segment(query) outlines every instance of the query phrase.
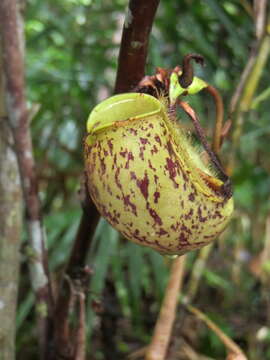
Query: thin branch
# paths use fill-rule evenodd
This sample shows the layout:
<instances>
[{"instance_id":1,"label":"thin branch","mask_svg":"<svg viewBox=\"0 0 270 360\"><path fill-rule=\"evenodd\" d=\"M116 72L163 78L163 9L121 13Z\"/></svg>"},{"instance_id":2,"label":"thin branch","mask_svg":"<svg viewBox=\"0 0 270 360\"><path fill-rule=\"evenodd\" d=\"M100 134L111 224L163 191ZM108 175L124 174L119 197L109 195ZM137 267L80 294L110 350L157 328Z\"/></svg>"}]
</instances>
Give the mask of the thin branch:
<instances>
[{"instance_id":1,"label":"thin branch","mask_svg":"<svg viewBox=\"0 0 270 360\"><path fill-rule=\"evenodd\" d=\"M77 332L76 350L75 355L75 359L73 360L85 360L86 337L85 320L85 294L81 292L80 291L77 295L78 299L79 313L79 320Z\"/></svg>"},{"instance_id":2,"label":"thin branch","mask_svg":"<svg viewBox=\"0 0 270 360\"><path fill-rule=\"evenodd\" d=\"M157 8L159 4L159 0L130 0L127 10L122 36L120 52L118 62L118 68L115 87L115 93L128 92L137 85L144 75L148 47L149 37Z\"/></svg>"},{"instance_id":3,"label":"thin branch","mask_svg":"<svg viewBox=\"0 0 270 360\"><path fill-rule=\"evenodd\" d=\"M187 360L215 360L211 357L205 356L196 352L193 348L188 342L183 339L181 339L180 348L178 352L177 353L180 357L181 355L181 360L185 355L184 359Z\"/></svg>"},{"instance_id":4,"label":"thin branch","mask_svg":"<svg viewBox=\"0 0 270 360\"><path fill-rule=\"evenodd\" d=\"M205 90L212 96L215 102L216 110L215 124L213 140L212 147L213 151L217 154L219 153L221 147L222 141L223 117L224 119L224 107L222 98L218 91L213 86L209 85L208 86Z\"/></svg>"},{"instance_id":5,"label":"thin branch","mask_svg":"<svg viewBox=\"0 0 270 360\"><path fill-rule=\"evenodd\" d=\"M47 340L52 325L51 318L53 302L48 271L47 260L44 237L44 233L41 221L41 210L38 195L38 187L32 148L31 136L29 126L25 95L23 51L23 41L19 34L18 12L17 7L16 0L2 0L0 3L0 18L1 36L3 55L3 64L6 92L6 98L5 98L10 128L11 126L18 161L26 211L26 217L30 244L32 255L29 261L32 286L36 296L36 299L41 357L47 359L47 351L48 347Z\"/></svg>"},{"instance_id":6,"label":"thin branch","mask_svg":"<svg viewBox=\"0 0 270 360\"><path fill-rule=\"evenodd\" d=\"M257 54L257 47L253 47L250 54L249 58L243 71L240 78L239 82L231 99L229 107L229 116L231 117L233 116L235 112L244 88L248 77L255 62Z\"/></svg>"},{"instance_id":7,"label":"thin branch","mask_svg":"<svg viewBox=\"0 0 270 360\"><path fill-rule=\"evenodd\" d=\"M244 87L243 92L240 103L240 111L249 111L251 106L252 100L257 89L258 85L263 73L263 71L270 53L270 34L266 34L262 39L257 53L256 60L250 73L247 82Z\"/></svg>"},{"instance_id":8,"label":"thin branch","mask_svg":"<svg viewBox=\"0 0 270 360\"><path fill-rule=\"evenodd\" d=\"M257 39L261 39L264 34L265 30L266 16L267 0L256 0L254 1L254 5L255 23L255 31Z\"/></svg>"},{"instance_id":9,"label":"thin branch","mask_svg":"<svg viewBox=\"0 0 270 360\"><path fill-rule=\"evenodd\" d=\"M262 92L255 98L254 99L252 102L251 108L254 109L256 109L259 105L262 102L266 100L270 97L270 87L269 87Z\"/></svg>"},{"instance_id":10,"label":"thin branch","mask_svg":"<svg viewBox=\"0 0 270 360\"><path fill-rule=\"evenodd\" d=\"M170 339L173 325L175 318L176 310L179 294L181 287L183 279L184 273L185 255L175 259L172 264L169 281L166 290L165 295L159 315L158 319L156 323L153 336L150 344L147 349L146 353L145 360L162 360L166 359L166 354Z\"/></svg>"},{"instance_id":11,"label":"thin branch","mask_svg":"<svg viewBox=\"0 0 270 360\"><path fill-rule=\"evenodd\" d=\"M247 360L246 356L243 354L241 354L229 353L226 358L226 360Z\"/></svg>"},{"instance_id":12,"label":"thin branch","mask_svg":"<svg viewBox=\"0 0 270 360\"><path fill-rule=\"evenodd\" d=\"M100 217L98 212L88 193L85 182L81 186L81 193L83 214L79 226L69 260L63 275L62 285L61 285L55 308L55 328L54 351L56 356L65 356L68 360L73 358L73 349L70 345L72 342L72 333L69 322L69 314L73 297L70 283L77 282L82 282L89 271L85 267L88 251Z\"/></svg>"},{"instance_id":13,"label":"thin branch","mask_svg":"<svg viewBox=\"0 0 270 360\"><path fill-rule=\"evenodd\" d=\"M228 352L230 353L237 354L241 354L243 358L243 359L247 360L241 348L228 336L210 319L202 312L198 309L188 304L185 304L186 308L192 313L199 319L205 323L219 338L225 346Z\"/></svg>"},{"instance_id":14,"label":"thin branch","mask_svg":"<svg viewBox=\"0 0 270 360\"><path fill-rule=\"evenodd\" d=\"M258 39L256 46L251 52L249 60L245 69L241 77L240 84L232 98L230 109L231 111L231 117L233 126L232 143L228 167L229 174L235 166L235 161L237 150L238 149L243 127L245 114L252 108L252 102L260 80L261 80L265 66L270 54L270 34L265 31L261 39ZM268 24L266 27L270 25L270 19L268 19Z\"/></svg>"},{"instance_id":15,"label":"thin branch","mask_svg":"<svg viewBox=\"0 0 270 360\"><path fill-rule=\"evenodd\" d=\"M145 346L141 348L138 348L140 349L134 351L127 356L128 360L134 360L138 359L142 357L146 354L148 348L149 347Z\"/></svg>"}]
</instances>

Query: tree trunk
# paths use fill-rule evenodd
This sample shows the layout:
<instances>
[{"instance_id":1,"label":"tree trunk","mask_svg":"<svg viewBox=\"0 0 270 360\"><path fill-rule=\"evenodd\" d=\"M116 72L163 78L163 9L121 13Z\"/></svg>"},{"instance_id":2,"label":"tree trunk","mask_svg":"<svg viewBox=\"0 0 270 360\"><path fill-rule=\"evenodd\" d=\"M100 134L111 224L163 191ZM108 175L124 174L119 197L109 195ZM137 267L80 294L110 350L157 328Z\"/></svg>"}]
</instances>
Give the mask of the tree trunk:
<instances>
[{"instance_id":1,"label":"tree trunk","mask_svg":"<svg viewBox=\"0 0 270 360\"><path fill-rule=\"evenodd\" d=\"M1 57L1 50L0 52L0 350L0 360L11 360L15 359L15 341L17 296L19 275L20 256L19 252L22 229L22 198L19 173L16 156L12 144L11 130L8 126L7 116L4 105L3 75Z\"/></svg>"}]
</instances>

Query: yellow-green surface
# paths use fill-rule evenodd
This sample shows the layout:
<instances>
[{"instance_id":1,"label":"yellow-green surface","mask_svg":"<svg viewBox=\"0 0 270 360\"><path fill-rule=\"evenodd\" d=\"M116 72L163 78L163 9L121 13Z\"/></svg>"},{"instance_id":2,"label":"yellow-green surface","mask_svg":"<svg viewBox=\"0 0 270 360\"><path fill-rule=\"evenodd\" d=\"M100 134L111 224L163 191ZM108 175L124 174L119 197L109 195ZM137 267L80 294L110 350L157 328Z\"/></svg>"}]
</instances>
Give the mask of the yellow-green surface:
<instances>
[{"instance_id":1,"label":"yellow-green surface","mask_svg":"<svg viewBox=\"0 0 270 360\"><path fill-rule=\"evenodd\" d=\"M91 112L87 125L88 133L85 143L85 156L89 190L92 198L102 215L118 230L127 238L142 245L149 246L164 254L182 254L190 250L200 248L216 238L225 227L229 220L233 210L233 200L224 196L220 190L222 182L212 175L200 159L199 155L187 139L176 121L167 116L165 104L149 95L132 93L113 96L100 104Z\"/></svg>"}]
</instances>

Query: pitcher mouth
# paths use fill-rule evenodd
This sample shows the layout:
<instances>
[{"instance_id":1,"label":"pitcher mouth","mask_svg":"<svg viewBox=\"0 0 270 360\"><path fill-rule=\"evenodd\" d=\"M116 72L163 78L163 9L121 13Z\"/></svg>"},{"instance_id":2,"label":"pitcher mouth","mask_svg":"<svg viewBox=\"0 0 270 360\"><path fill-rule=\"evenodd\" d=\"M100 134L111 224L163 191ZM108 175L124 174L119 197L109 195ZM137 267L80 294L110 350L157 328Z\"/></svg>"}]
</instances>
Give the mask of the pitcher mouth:
<instances>
[{"instance_id":1,"label":"pitcher mouth","mask_svg":"<svg viewBox=\"0 0 270 360\"><path fill-rule=\"evenodd\" d=\"M165 123L168 127L168 130L172 133L176 143L180 146L176 153L180 161L189 161L190 165L197 174L194 174L194 181L200 190L204 192L206 196L215 199L219 202L229 199L232 195L232 189L229 179L223 171L220 163L215 154L211 154L215 161L214 166L223 177L218 178L212 171L208 172L204 170L204 166L199 166L194 162L193 155L196 151L192 149L192 145L187 141L184 132L182 138L178 139L179 135L174 128L173 121L168 113L168 108L166 102L162 97L157 99L151 95L142 93L125 93L113 96L103 101L93 109L87 121L87 127L88 135L85 140L85 144L92 145L95 141L96 136L107 129L121 127L129 126L132 121L141 121L155 117L160 117L164 119ZM196 116L195 111L188 109L188 114L193 120ZM209 145L203 143L204 147ZM213 151L208 149L208 153ZM186 151L189 155L185 156Z\"/></svg>"},{"instance_id":2,"label":"pitcher mouth","mask_svg":"<svg viewBox=\"0 0 270 360\"><path fill-rule=\"evenodd\" d=\"M137 120L158 114L163 111L163 104L157 99L150 95L142 93L126 93L113 96L103 101L93 109L87 121L87 133L94 134L111 126L123 123L124 127L124 122L132 120Z\"/></svg>"}]
</instances>

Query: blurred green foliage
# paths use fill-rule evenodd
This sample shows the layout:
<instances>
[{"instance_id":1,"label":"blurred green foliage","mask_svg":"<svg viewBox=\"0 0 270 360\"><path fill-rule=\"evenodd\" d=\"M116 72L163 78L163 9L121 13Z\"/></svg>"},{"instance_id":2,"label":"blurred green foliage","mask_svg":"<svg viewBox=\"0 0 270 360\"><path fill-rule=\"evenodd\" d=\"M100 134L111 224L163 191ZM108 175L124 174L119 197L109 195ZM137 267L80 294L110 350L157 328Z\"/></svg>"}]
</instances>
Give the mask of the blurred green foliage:
<instances>
[{"instance_id":1,"label":"blurred green foliage","mask_svg":"<svg viewBox=\"0 0 270 360\"><path fill-rule=\"evenodd\" d=\"M31 128L40 184L40 190L48 239L50 267L56 279L67 260L78 224L81 212L77 193L83 168L82 146L87 116L95 104L112 94L117 66L117 58L127 0L48 0L44 1L28 0L25 15L27 95L29 108L32 116ZM234 176L236 207L235 215L230 227L211 255L203 275L195 301L196 305L211 316L223 330L239 342L251 359L270 359L270 321L266 313L269 308L269 297L266 293L267 284L262 284L250 269L249 262L263 249L265 236L265 223L269 210L270 169L269 124L269 97L265 97L245 118L244 129L238 152L238 160ZM167 0L161 2L151 36L147 68L147 74L152 74L156 66L171 68L180 63L183 55L192 52L203 54L206 61L206 67L196 66L196 74L218 88L223 95L226 110L247 60L254 38L253 19L246 10L251 2L237 0L223 1ZM119 358L138 347L146 344L149 339L165 288L168 270L161 256L154 252L125 241L103 220L99 224L89 257L89 265L95 269L91 282L88 317L88 344L91 349L91 359L105 359L101 341L101 315L91 308L94 300L106 305L102 293L109 283L117 300L116 313L115 345ZM19 301L17 346L19 359L35 359L35 338L33 308L34 301L27 276L23 271ZM198 350L216 359L224 359L224 348L211 332L205 328L198 331L196 345ZM209 95L201 94L189 100L198 112L205 126L213 127L214 107ZM269 88L270 73L265 70L257 95ZM187 282L196 254L189 255L187 269ZM231 145L228 141L225 145L224 161ZM23 260L22 269L26 267Z\"/></svg>"}]
</instances>

